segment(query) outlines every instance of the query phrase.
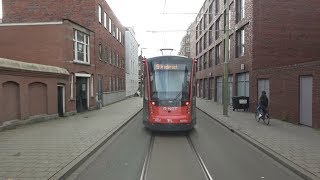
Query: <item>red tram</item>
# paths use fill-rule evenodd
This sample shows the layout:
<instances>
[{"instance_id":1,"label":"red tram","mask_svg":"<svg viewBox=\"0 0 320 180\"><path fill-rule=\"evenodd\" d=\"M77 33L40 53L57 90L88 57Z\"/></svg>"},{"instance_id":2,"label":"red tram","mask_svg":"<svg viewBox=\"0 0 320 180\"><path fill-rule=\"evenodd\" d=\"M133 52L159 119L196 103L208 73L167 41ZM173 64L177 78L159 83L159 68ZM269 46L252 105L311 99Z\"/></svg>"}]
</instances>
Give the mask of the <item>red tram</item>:
<instances>
[{"instance_id":1,"label":"red tram","mask_svg":"<svg viewBox=\"0 0 320 180\"><path fill-rule=\"evenodd\" d=\"M157 131L184 131L191 130L196 123L196 109L195 86L195 66L196 60L181 56L160 56L147 59L144 60L144 78L143 123L149 129Z\"/></svg>"}]
</instances>

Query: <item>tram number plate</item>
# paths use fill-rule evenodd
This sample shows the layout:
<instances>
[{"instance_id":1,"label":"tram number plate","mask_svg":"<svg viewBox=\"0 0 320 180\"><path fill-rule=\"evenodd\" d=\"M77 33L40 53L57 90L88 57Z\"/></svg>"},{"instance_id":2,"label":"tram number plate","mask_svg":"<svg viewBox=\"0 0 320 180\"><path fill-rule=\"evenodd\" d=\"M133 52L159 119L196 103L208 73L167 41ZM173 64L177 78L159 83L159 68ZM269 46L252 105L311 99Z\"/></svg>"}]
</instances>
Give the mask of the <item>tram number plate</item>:
<instances>
[{"instance_id":1,"label":"tram number plate","mask_svg":"<svg viewBox=\"0 0 320 180\"><path fill-rule=\"evenodd\" d=\"M247 104L247 100L245 99L241 99L243 100L239 100L239 104Z\"/></svg>"},{"instance_id":2,"label":"tram number plate","mask_svg":"<svg viewBox=\"0 0 320 180\"><path fill-rule=\"evenodd\" d=\"M173 120L171 119L167 119L168 124L169 123L173 123Z\"/></svg>"},{"instance_id":3,"label":"tram number plate","mask_svg":"<svg viewBox=\"0 0 320 180\"><path fill-rule=\"evenodd\" d=\"M166 111L175 111L179 108L175 107L163 107L163 110Z\"/></svg>"}]
</instances>

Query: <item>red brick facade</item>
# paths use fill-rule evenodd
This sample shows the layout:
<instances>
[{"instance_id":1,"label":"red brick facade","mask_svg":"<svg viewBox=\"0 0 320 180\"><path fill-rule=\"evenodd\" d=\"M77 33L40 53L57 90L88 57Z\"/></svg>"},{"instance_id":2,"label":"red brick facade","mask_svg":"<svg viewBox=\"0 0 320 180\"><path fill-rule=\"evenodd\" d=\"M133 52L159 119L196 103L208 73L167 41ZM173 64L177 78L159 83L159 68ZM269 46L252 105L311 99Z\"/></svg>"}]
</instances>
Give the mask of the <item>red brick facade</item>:
<instances>
[{"instance_id":1,"label":"red brick facade","mask_svg":"<svg viewBox=\"0 0 320 180\"><path fill-rule=\"evenodd\" d=\"M237 74L243 72L248 72L250 79L250 110L254 111L257 105L258 96L258 80L264 79L269 80L270 98L269 109L272 117L288 121L296 124L300 124L300 77L307 76L312 77L312 127L320 128L320 111L318 107L320 106L319 80L320 76L319 72L320 68L320 53L319 49L320 45L320 24L318 23L320 15L320 11L313 10L320 8L320 4L315 0L304 2L297 0L290 1L268 0L255 1L249 0L243 0L245 3L245 18L237 23L236 18L238 5L241 0L230 0L231 18L231 55L229 63L229 74L233 76L232 96L237 96L238 87ZM211 61L212 67L203 68L203 59L205 54L209 52L211 48L216 49L218 44L224 41L224 32L222 32L222 38L215 40L214 30L212 44L208 43L207 48L198 51L197 57L202 67L197 73L199 96L210 99L209 92L213 99L217 102L217 78L223 76L223 68L224 54L220 64L215 65L216 58L214 52L212 58L208 57L206 61ZM245 51L244 56L236 59L236 31L242 28L243 26L245 30ZM218 15L213 17L212 21L207 23L204 29L203 18L200 14L197 20L197 26L203 26L202 32L197 39L196 43L200 44L205 33L209 33L209 26L217 24ZM212 2L213 13L215 11L216 1L207 0L203 9L199 12L209 12L209 7ZM224 1L219 0L220 7L219 12L221 21L218 29L223 30L223 16ZM210 83L204 85L204 81L209 81L209 78L213 78L213 93L210 89ZM222 45L222 53L226 49ZM216 29L214 25L213 30Z\"/></svg>"},{"instance_id":2,"label":"red brick facade","mask_svg":"<svg viewBox=\"0 0 320 180\"><path fill-rule=\"evenodd\" d=\"M37 0L15 1L17 0L3 0L3 24L0 24L0 57L10 59L27 62L54 66L64 68L68 70L71 75L62 82L65 84L66 100L66 112L76 112L76 76L88 76L88 87L87 91L90 91L88 99L89 110L97 107L96 99L99 99L99 103L105 105L112 102L108 99L119 100L125 97L125 81L124 61L125 57L124 40L125 30L110 8L104 0L88 0L84 1L74 0L47 1ZM89 38L89 64L78 63L74 61L75 57L74 46L75 30L86 34ZM109 32L109 17L112 21L112 26L114 31L118 28L118 38L113 34ZM98 13L99 6L101 6L102 12L102 23L99 22ZM102 77L102 91L98 91L98 78ZM57 93L48 92L48 98L56 99ZM107 12L107 28L104 27L104 12ZM56 107L46 112L53 114L58 112ZM20 84L21 80L13 78L13 82ZM102 48L101 59L99 50L100 44ZM100 92L101 98L105 98L105 100L98 98L98 92ZM20 115L21 119L25 119L26 116ZM46 82L45 78L38 82ZM73 97L71 94L71 88L73 88ZM52 83L57 85L57 80ZM116 95L117 99L111 97Z\"/></svg>"}]
</instances>

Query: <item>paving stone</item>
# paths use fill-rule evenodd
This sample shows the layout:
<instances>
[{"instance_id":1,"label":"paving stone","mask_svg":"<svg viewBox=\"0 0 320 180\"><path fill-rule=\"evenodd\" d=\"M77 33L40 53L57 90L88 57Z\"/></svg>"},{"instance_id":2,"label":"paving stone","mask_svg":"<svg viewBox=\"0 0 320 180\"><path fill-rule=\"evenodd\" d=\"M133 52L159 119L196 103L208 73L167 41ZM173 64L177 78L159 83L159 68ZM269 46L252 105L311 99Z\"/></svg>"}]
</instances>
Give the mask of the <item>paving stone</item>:
<instances>
[{"instance_id":1,"label":"paving stone","mask_svg":"<svg viewBox=\"0 0 320 180\"><path fill-rule=\"evenodd\" d=\"M0 179L6 177L5 174L14 176L21 175L19 178L29 179L30 178L49 178L72 161L80 154L95 143L101 138L106 135L120 123L126 120L132 115L142 108L142 98L131 98L126 100L107 106L99 110L86 112L86 113L55 120L24 126L11 130L0 132ZM8 167L13 167L16 169L11 169L12 174L8 174L10 170ZM84 116L90 117L90 121L86 118ZM38 169L40 170L36 173L32 173ZM127 113L123 113L124 107Z\"/></svg>"}]
</instances>

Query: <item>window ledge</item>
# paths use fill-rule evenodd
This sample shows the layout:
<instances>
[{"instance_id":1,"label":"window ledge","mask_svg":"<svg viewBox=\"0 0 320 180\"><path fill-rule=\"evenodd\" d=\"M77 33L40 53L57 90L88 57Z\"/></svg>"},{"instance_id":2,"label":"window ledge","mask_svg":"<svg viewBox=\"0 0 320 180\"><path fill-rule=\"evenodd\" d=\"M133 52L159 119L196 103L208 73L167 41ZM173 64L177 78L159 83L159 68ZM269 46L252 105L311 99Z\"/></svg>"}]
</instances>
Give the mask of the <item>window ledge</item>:
<instances>
[{"instance_id":1,"label":"window ledge","mask_svg":"<svg viewBox=\"0 0 320 180\"><path fill-rule=\"evenodd\" d=\"M89 63L76 60L73 60L73 63L78 64L80 64L90 66L92 64Z\"/></svg>"}]
</instances>

